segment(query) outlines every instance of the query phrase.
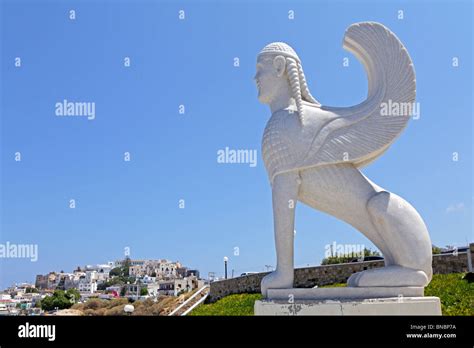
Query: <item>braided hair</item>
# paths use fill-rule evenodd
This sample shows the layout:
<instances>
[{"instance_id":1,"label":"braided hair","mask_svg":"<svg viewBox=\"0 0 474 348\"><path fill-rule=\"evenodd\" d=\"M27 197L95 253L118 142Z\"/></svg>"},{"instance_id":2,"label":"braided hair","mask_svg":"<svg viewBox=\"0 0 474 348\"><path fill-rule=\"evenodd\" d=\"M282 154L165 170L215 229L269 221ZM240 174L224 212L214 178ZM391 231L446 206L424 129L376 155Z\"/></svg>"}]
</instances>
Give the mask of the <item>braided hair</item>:
<instances>
[{"instance_id":1,"label":"braided hair","mask_svg":"<svg viewBox=\"0 0 474 348\"><path fill-rule=\"evenodd\" d=\"M286 70L289 81L292 94L295 100L301 123L303 123L304 118L302 104L302 97L300 81L297 63L293 58L286 58Z\"/></svg>"},{"instance_id":2,"label":"braided hair","mask_svg":"<svg viewBox=\"0 0 474 348\"><path fill-rule=\"evenodd\" d=\"M286 57L286 70L292 94L295 100L297 108L299 115L300 121L302 124L304 120L303 107L303 100L320 106L320 103L316 101L309 91L305 77L302 68L301 63L298 62L293 58Z\"/></svg>"}]
</instances>

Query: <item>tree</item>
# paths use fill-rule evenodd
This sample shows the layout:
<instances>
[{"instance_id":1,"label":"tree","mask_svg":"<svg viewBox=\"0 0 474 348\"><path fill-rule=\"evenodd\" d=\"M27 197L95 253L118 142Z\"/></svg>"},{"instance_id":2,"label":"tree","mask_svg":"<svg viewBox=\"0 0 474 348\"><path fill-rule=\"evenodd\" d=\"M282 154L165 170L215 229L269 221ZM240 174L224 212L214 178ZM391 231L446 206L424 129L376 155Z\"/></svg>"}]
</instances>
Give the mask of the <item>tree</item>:
<instances>
[{"instance_id":1,"label":"tree","mask_svg":"<svg viewBox=\"0 0 474 348\"><path fill-rule=\"evenodd\" d=\"M140 296L144 296L148 295L148 291L147 288L144 287L140 289Z\"/></svg>"},{"instance_id":2,"label":"tree","mask_svg":"<svg viewBox=\"0 0 474 348\"><path fill-rule=\"evenodd\" d=\"M131 284L135 282L135 278L133 277L118 276L114 276L105 282L98 285L98 290L105 290L107 287L115 285L123 285L129 283Z\"/></svg>"},{"instance_id":3,"label":"tree","mask_svg":"<svg viewBox=\"0 0 474 348\"><path fill-rule=\"evenodd\" d=\"M117 276L128 277L129 275L129 269L131 265L131 261L129 257L126 257L121 267L116 267L111 270L109 274L110 274L111 277Z\"/></svg>"},{"instance_id":4,"label":"tree","mask_svg":"<svg viewBox=\"0 0 474 348\"><path fill-rule=\"evenodd\" d=\"M356 260L358 258L351 253L348 254L346 254L334 256L330 256L328 257L323 259L321 263L323 265L336 264L352 262L355 258ZM377 251L372 251L371 249L365 248L364 247L363 255L364 253L364 257L375 256L380 256L380 253Z\"/></svg>"},{"instance_id":5,"label":"tree","mask_svg":"<svg viewBox=\"0 0 474 348\"><path fill-rule=\"evenodd\" d=\"M125 276L129 276L129 269L131 265L131 261L129 256L128 255L125 259L122 269L123 271L122 275Z\"/></svg>"},{"instance_id":6,"label":"tree","mask_svg":"<svg viewBox=\"0 0 474 348\"><path fill-rule=\"evenodd\" d=\"M120 267L115 267L117 268L113 268L110 272L109 275L112 277L116 276L120 276L122 273L122 268Z\"/></svg>"},{"instance_id":7,"label":"tree","mask_svg":"<svg viewBox=\"0 0 474 348\"><path fill-rule=\"evenodd\" d=\"M81 296L79 291L77 289L73 288L72 288L68 290L67 289L65 296L69 299L72 304L76 303L80 300Z\"/></svg>"},{"instance_id":8,"label":"tree","mask_svg":"<svg viewBox=\"0 0 474 348\"><path fill-rule=\"evenodd\" d=\"M71 301L71 297L68 297L64 291L62 290L55 290L52 296L48 296L41 300L41 307L42 309L48 311L56 309L54 308L62 309L66 309L71 307L71 306L75 303Z\"/></svg>"},{"instance_id":9,"label":"tree","mask_svg":"<svg viewBox=\"0 0 474 348\"><path fill-rule=\"evenodd\" d=\"M104 283L99 284L98 283L97 290L102 291L103 291L108 287L107 282L102 282Z\"/></svg>"},{"instance_id":10,"label":"tree","mask_svg":"<svg viewBox=\"0 0 474 348\"><path fill-rule=\"evenodd\" d=\"M436 255L437 254L441 254L442 249L441 248L434 245L432 245L432 254Z\"/></svg>"}]
</instances>

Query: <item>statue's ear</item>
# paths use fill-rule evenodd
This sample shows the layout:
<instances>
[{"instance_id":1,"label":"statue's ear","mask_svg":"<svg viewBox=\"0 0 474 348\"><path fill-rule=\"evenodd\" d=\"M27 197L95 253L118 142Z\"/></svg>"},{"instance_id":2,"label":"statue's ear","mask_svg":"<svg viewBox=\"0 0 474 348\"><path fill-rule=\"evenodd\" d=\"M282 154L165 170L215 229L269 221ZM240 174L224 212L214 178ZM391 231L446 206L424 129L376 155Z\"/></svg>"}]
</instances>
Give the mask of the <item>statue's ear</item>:
<instances>
[{"instance_id":1,"label":"statue's ear","mask_svg":"<svg viewBox=\"0 0 474 348\"><path fill-rule=\"evenodd\" d=\"M282 56L276 56L273 61L273 65L276 70L277 76L280 77L284 74L286 66L286 59Z\"/></svg>"}]
</instances>

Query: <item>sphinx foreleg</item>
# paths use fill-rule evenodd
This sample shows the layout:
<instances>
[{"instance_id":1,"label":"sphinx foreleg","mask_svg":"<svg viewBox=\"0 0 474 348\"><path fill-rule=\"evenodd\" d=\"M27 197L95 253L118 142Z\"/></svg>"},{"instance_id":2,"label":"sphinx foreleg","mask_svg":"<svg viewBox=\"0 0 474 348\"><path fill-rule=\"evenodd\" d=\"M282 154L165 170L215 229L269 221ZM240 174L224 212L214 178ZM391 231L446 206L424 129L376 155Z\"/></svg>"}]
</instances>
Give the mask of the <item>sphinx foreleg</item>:
<instances>
[{"instance_id":1,"label":"sphinx foreleg","mask_svg":"<svg viewBox=\"0 0 474 348\"><path fill-rule=\"evenodd\" d=\"M277 263L276 270L269 275L265 276L261 284L261 292L265 297L267 289L272 288L292 288L294 279L294 223L295 211L300 181L298 172L291 172L278 175L274 178L272 188L272 196L275 242L277 258Z\"/></svg>"}]
</instances>

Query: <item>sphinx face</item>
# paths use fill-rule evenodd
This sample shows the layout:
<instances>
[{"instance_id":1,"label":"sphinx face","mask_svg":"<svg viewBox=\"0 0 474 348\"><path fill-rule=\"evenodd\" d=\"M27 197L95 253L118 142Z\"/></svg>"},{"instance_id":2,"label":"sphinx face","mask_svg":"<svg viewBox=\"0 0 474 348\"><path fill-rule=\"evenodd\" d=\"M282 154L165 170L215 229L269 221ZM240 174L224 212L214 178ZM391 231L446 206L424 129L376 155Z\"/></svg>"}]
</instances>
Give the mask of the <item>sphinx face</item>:
<instances>
[{"instance_id":1,"label":"sphinx face","mask_svg":"<svg viewBox=\"0 0 474 348\"><path fill-rule=\"evenodd\" d=\"M274 66L272 57L266 57L260 56L257 61L256 74L254 78L257 86L258 94L258 98L261 103L266 104L270 104L274 100L276 96L276 92L283 79L281 76L278 76L277 70Z\"/></svg>"}]
</instances>

